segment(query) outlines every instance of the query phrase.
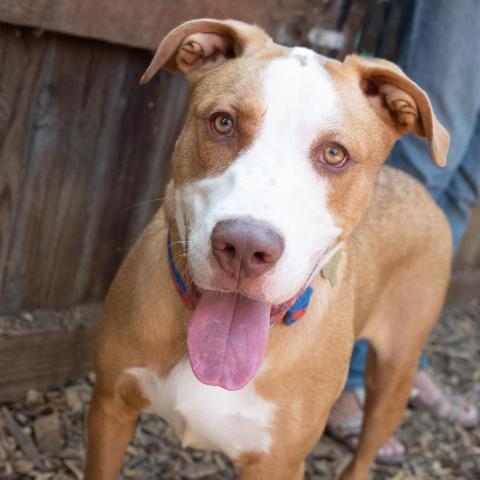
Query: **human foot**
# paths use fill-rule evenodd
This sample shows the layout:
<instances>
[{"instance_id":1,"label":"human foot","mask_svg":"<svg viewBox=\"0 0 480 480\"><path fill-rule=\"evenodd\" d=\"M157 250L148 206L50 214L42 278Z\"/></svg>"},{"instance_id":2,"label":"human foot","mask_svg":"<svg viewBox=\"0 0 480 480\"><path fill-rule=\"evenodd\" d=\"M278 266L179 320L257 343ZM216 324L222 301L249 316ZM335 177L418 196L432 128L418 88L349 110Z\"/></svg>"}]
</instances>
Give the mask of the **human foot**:
<instances>
[{"instance_id":1,"label":"human foot","mask_svg":"<svg viewBox=\"0 0 480 480\"><path fill-rule=\"evenodd\" d=\"M363 418L363 409L364 391L359 389L357 390L344 390L332 409L327 422L327 433L352 451L355 451L358 445L361 431L361 426ZM400 464L405 458L406 451L405 447L392 436L378 452L375 462L389 464Z\"/></svg>"},{"instance_id":2,"label":"human foot","mask_svg":"<svg viewBox=\"0 0 480 480\"><path fill-rule=\"evenodd\" d=\"M438 417L448 419L461 425L467 428L473 428L479 423L479 416L477 408L463 397L450 395L446 392L440 383L435 378L429 370L425 369L421 369L416 374L414 381L414 394L409 403L415 408L419 408L427 410L431 412Z\"/></svg>"}]
</instances>

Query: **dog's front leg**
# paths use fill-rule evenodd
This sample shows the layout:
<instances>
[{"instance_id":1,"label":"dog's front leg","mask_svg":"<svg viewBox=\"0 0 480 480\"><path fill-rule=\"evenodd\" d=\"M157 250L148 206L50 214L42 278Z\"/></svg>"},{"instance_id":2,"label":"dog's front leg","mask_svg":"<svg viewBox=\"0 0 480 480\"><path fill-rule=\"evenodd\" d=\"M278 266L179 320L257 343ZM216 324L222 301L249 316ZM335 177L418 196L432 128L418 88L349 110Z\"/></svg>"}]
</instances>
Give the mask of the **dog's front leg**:
<instances>
[{"instance_id":1,"label":"dog's front leg","mask_svg":"<svg viewBox=\"0 0 480 480\"><path fill-rule=\"evenodd\" d=\"M117 478L120 472L123 458L130 439L133 435L138 417L141 409L134 405L126 403L118 392L112 394L103 392L97 387L93 395L88 415L87 459L84 480L113 480Z\"/></svg>"},{"instance_id":2,"label":"dog's front leg","mask_svg":"<svg viewBox=\"0 0 480 480\"><path fill-rule=\"evenodd\" d=\"M368 473L378 451L385 443L399 424L406 406L423 345L440 312L447 285L448 276L445 270L449 268L449 263L440 260L434 265L425 265L424 257L419 256L391 276L389 285L384 286L385 290L384 302L379 302L370 320L375 327L370 329L366 336L369 341L370 346L365 374L366 400L364 410L364 418L360 440L352 462L341 476L341 480L363 480L368 478ZM439 279L438 284L431 279ZM417 287L412 279L419 283Z\"/></svg>"}]
</instances>

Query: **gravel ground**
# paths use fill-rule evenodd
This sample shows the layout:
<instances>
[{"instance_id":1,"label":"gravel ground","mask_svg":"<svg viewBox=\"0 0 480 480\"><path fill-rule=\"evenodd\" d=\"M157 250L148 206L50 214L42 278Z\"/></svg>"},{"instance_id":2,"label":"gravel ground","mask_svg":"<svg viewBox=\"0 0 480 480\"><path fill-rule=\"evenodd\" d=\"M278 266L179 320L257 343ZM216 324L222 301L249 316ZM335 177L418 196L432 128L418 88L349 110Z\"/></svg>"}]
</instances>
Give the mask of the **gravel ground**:
<instances>
[{"instance_id":1,"label":"gravel ground","mask_svg":"<svg viewBox=\"0 0 480 480\"><path fill-rule=\"evenodd\" d=\"M83 421L95 377L91 374L75 383L45 392L29 391L23 401L0 405L0 480L29 479L46 480L81 479L84 458L83 439ZM434 418L429 414L407 410L398 437L408 445L409 457L401 468L375 466L372 478L401 480L412 479L480 479L480 427L470 431ZM170 428L159 418L149 415L143 415L127 454L122 475L122 479L156 479L187 480L191 479L224 480L236 478L230 463L222 454L181 448ZM433 369L450 390L466 394L480 406L480 299L467 304L446 309L429 342L427 351ZM306 479L313 480L331 479L348 461L350 453L327 437L323 437L307 460Z\"/></svg>"}]
</instances>

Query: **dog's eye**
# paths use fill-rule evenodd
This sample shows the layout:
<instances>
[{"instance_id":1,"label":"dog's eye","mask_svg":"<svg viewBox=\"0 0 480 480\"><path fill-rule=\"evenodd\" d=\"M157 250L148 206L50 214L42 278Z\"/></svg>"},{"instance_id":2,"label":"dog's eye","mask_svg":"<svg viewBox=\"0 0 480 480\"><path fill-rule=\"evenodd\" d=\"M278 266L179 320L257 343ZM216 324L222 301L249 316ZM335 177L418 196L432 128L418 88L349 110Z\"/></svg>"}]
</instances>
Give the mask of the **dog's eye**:
<instances>
[{"instance_id":1,"label":"dog's eye","mask_svg":"<svg viewBox=\"0 0 480 480\"><path fill-rule=\"evenodd\" d=\"M226 135L230 134L233 130L234 123L232 116L226 113L215 113L211 118L211 124L215 132L221 135Z\"/></svg>"},{"instance_id":2,"label":"dog's eye","mask_svg":"<svg viewBox=\"0 0 480 480\"><path fill-rule=\"evenodd\" d=\"M324 150L322 154L322 158L327 164L337 168L342 167L346 163L348 159L348 155L346 151L343 147L338 144L331 144Z\"/></svg>"}]
</instances>

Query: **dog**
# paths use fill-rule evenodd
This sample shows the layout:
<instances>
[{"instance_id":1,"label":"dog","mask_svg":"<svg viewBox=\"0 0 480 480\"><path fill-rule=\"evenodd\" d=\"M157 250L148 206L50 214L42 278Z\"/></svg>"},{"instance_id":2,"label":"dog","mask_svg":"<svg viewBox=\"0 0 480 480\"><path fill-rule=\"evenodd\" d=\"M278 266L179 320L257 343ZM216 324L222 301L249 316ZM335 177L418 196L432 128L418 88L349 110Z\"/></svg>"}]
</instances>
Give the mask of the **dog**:
<instances>
[{"instance_id":1,"label":"dog","mask_svg":"<svg viewBox=\"0 0 480 480\"><path fill-rule=\"evenodd\" d=\"M366 403L361 438L352 461L341 474L342 479L366 479L377 452L401 421L421 350L441 310L449 279L452 249L448 222L422 185L408 175L382 165L397 138L413 132L427 139L433 162L444 166L450 137L435 116L426 93L391 62L351 55L342 63L301 47L289 48L277 44L259 27L232 20L197 19L178 26L163 39L140 83L147 83L160 68L185 74L189 84L189 104L186 120L173 152L172 174L163 205L125 259L106 298L96 349L97 382L88 413L86 480L113 480L119 474L123 456L141 411L154 411L168 421L185 446L222 450L231 458L242 480L296 480L304 477L304 460L323 432L330 409L344 387L354 339L366 338L371 346L366 374Z\"/></svg>"}]
</instances>

